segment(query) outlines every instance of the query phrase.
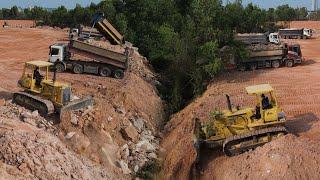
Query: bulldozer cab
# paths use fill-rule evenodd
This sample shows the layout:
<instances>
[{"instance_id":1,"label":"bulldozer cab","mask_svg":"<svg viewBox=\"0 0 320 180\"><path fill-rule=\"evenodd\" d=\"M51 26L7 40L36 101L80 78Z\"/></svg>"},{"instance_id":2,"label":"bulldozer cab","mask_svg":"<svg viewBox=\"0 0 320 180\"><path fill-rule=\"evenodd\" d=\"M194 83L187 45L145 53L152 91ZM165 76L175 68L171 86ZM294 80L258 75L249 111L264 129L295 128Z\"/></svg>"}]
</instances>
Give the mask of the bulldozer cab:
<instances>
[{"instance_id":1,"label":"bulldozer cab","mask_svg":"<svg viewBox=\"0 0 320 180\"><path fill-rule=\"evenodd\" d=\"M268 84L261 84L263 85L259 85L251 86L247 87L246 90L249 95L254 95L256 98L256 115L259 111L261 116L255 119L261 120L265 122L269 122L278 121L278 114L279 110L276 98L274 93L274 89Z\"/></svg>"},{"instance_id":2,"label":"bulldozer cab","mask_svg":"<svg viewBox=\"0 0 320 180\"><path fill-rule=\"evenodd\" d=\"M35 93L41 93L43 86L42 88L42 83L49 80L49 67L53 64L48 62L42 61L29 61L31 62L26 62L24 68L23 73L19 81L18 80L18 85L24 89ZM38 75L36 74L37 72L38 74Z\"/></svg>"}]
</instances>

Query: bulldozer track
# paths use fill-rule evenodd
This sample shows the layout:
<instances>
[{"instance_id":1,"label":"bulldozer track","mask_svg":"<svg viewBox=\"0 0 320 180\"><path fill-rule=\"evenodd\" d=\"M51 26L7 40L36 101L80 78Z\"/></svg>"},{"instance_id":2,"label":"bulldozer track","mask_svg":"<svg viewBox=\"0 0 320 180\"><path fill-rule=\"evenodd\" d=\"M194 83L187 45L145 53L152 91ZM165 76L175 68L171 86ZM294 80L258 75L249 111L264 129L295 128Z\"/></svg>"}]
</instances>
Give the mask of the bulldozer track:
<instances>
[{"instance_id":1,"label":"bulldozer track","mask_svg":"<svg viewBox=\"0 0 320 180\"><path fill-rule=\"evenodd\" d=\"M226 138L223 144L223 152L228 156L233 156L255 148L259 146L261 146L269 142L274 138L275 138L280 134L287 134L287 131L285 127L281 126L276 126L278 127L273 127L256 130L249 133L238 135L232 136L228 138ZM243 143L249 143L249 146L248 144L242 147L235 149L235 150L230 148L235 145L243 145ZM268 137L268 141L266 141L258 142L258 139L262 137ZM254 142L252 144L251 140L252 141ZM254 141L257 140L256 142Z\"/></svg>"},{"instance_id":2,"label":"bulldozer track","mask_svg":"<svg viewBox=\"0 0 320 180\"><path fill-rule=\"evenodd\" d=\"M38 110L38 111L42 116L46 116L50 114L54 113L55 109L53 104L51 101L43 99L37 96L35 96L25 92L18 92L13 94L13 103L15 103L28 109L33 110Z\"/></svg>"}]
</instances>

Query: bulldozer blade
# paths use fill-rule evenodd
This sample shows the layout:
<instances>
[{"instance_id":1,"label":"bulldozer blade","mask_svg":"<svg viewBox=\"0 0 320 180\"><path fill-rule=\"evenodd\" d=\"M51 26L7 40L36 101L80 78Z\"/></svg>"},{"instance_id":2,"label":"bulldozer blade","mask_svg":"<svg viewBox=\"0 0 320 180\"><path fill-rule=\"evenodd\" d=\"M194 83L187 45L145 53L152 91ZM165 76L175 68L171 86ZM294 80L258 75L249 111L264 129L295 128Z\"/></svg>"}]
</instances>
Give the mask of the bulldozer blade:
<instances>
[{"instance_id":1,"label":"bulldozer blade","mask_svg":"<svg viewBox=\"0 0 320 180\"><path fill-rule=\"evenodd\" d=\"M71 102L67 105L60 109L60 119L62 118L62 114L65 112L69 111L73 111L81 109L86 107L94 105L93 104L93 98L91 96L87 96L87 97L81 99L75 100Z\"/></svg>"}]
</instances>

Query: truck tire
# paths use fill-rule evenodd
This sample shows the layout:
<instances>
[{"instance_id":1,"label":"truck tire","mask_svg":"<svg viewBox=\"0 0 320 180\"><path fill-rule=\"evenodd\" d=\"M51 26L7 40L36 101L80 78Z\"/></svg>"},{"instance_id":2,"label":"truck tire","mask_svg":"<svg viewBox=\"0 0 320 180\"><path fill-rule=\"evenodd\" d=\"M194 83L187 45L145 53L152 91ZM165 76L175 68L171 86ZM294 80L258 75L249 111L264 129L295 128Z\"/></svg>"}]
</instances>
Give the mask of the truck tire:
<instances>
[{"instance_id":1,"label":"truck tire","mask_svg":"<svg viewBox=\"0 0 320 180\"><path fill-rule=\"evenodd\" d=\"M79 64L75 64L73 68L73 72L76 74L82 74L83 72L83 66Z\"/></svg>"},{"instance_id":2,"label":"truck tire","mask_svg":"<svg viewBox=\"0 0 320 180\"><path fill-rule=\"evenodd\" d=\"M59 62L55 64L56 72L64 72L65 70L65 65L63 63Z\"/></svg>"},{"instance_id":3,"label":"truck tire","mask_svg":"<svg viewBox=\"0 0 320 180\"><path fill-rule=\"evenodd\" d=\"M114 76L116 79L120 79L124 78L124 71L120 69L118 69L114 71Z\"/></svg>"},{"instance_id":4,"label":"truck tire","mask_svg":"<svg viewBox=\"0 0 320 180\"><path fill-rule=\"evenodd\" d=\"M245 71L246 70L246 66L242 64L243 65L239 65L238 68L239 71Z\"/></svg>"},{"instance_id":5,"label":"truck tire","mask_svg":"<svg viewBox=\"0 0 320 180\"><path fill-rule=\"evenodd\" d=\"M112 72L110 69L111 68L105 67L101 67L99 70L99 72L100 76L104 77L108 77L111 76Z\"/></svg>"},{"instance_id":6,"label":"truck tire","mask_svg":"<svg viewBox=\"0 0 320 180\"><path fill-rule=\"evenodd\" d=\"M252 63L251 65L250 63L250 70L254 71L255 70L257 69L257 64L256 63Z\"/></svg>"},{"instance_id":7,"label":"truck tire","mask_svg":"<svg viewBox=\"0 0 320 180\"><path fill-rule=\"evenodd\" d=\"M293 60L287 60L286 62L286 66L289 67L293 67L294 63Z\"/></svg>"},{"instance_id":8,"label":"truck tire","mask_svg":"<svg viewBox=\"0 0 320 180\"><path fill-rule=\"evenodd\" d=\"M272 67L275 68L279 68L280 66L280 62L277 60L273 61L272 62Z\"/></svg>"}]
</instances>

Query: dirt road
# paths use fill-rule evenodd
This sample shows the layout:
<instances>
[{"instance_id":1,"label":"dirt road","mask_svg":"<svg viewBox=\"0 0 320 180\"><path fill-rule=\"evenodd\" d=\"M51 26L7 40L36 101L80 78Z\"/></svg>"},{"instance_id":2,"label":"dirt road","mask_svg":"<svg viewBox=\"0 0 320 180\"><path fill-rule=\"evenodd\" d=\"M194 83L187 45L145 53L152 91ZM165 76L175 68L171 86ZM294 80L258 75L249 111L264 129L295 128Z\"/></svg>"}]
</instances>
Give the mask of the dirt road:
<instances>
[{"instance_id":1,"label":"dirt road","mask_svg":"<svg viewBox=\"0 0 320 180\"><path fill-rule=\"evenodd\" d=\"M192 146L192 136L193 124L192 119L197 116L202 120L209 119L209 112L216 109L227 109L225 94L230 94L233 105L249 105L253 106L253 98L246 95L244 89L246 86L265 83L269 83L275 88L279 103L288 116L288 128L291 133L300 137L287 138L286 137L279 142L275 142L263 147L260 151L249 152L239 156L231 158L227 158L221 155L221 153L215 152L213 157L208 157L208 161L204 168L202 178L207 179L254 179L260 177L266 170L263 165L268 162L258 161L262 157L268 158L267 154L271 151L283 158L283 154L287 154L285 159L279 158L272 162L279 165L273 168L288 166L281 174L272 171L273 176L268 176L277 179L284 179L308 177L311 178L319 178L320 169L310 168L310 171L300 171L298 166L295 165L294 159L300 154L303 160L299 162L301 166L311 167L315 164L307 160L311 150L315 162L320 162L320 146L316 141L320 140L320 125L319 121L320 113L320 46L319 48L320 38L316 37L315 39L301 40L291 40L291 43L299 42L302 47L302 52L306 60L303 64L292 68L266 69L243 72L236 72L226 73L214 80L203 95L188 106L183 110L172 117L171 121L166 128L169 132L162 144L167 150L164 169L167 175L166 178L178 177L178 179L187 179L189 175L192 162L195 158L195 153Z\"/></svg>"},{"instance_id":2,"label":"dirt road","mask_svg":"<svg viewBox=\"0 0 320 180\"><path fill-rule=\"evenodd\" d=\"M23 65L24 62L32 60L48 60L48 49L50 45L62 39L65 33L61 31L48 30L40 29L12 29L10 28L6 29L0 28L0 37L1 41L0 48L0 64L1 62L0 71L0 77L1 83L0 87L9 90L17 90L16 83L22 73Z\"/></svg>"}]
</instances>

